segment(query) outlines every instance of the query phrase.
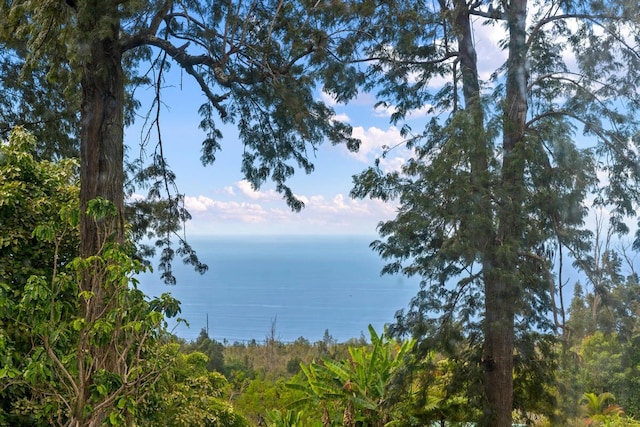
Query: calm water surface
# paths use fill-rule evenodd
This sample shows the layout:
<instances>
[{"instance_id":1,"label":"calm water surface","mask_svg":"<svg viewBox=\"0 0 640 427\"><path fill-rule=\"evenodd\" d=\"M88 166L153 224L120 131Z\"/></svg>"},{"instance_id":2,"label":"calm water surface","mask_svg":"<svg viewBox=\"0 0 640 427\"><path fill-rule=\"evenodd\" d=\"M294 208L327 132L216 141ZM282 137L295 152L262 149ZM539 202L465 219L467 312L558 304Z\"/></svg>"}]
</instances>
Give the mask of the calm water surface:
<instances>
[{"instance_id":1,"label":"calm water surface","mask_svg":"<svg viewBox=\"0 0 640 427\"><path fill-rule=\"evenodd\" d=\"M214 339L231 341L263 340L270 334L271 326L275 320L276 336L283 341L292 341L301 336L313 341L320 340L327 329L336 340L343 341L367 332L367 325L372 323L380 332L385 323L392 322L396 310L406 307L419 288L417 279L400 276L379 276L384 263L368 246L374 237L306 237L243 237L213 237L191 241L201 260L209 265L209 271L201 276L179 262L175 264L176 286L163 285L156 275L144 275L141 279L141 289L150 296L169 291L182 303L181 317L187 320L191 326L175 325L174 333L188 340L194 340L208 321L209 333Z\"/></svg>"}]
</instances>

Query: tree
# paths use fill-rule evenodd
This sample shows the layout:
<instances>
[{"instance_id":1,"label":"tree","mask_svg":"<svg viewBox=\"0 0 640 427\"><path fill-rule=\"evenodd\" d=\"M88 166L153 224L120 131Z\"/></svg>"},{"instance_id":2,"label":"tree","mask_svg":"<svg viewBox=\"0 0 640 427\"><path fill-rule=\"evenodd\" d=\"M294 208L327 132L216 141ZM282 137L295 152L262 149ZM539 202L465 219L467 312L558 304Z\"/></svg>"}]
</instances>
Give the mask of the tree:
<instances>
[{"instance_id":1,"label":"tree","mask_svg":"<svg viewBox=\"0 0 640 427\"><path fill-rule=\"evenodd\" d=\"M198 82L209 101L201 109L204 118L202 127L210 132L203 145L203 163L213 163L222 136L215 123L214 114L218 114L223 122L238 122L240 136L247 148L243 161L243 170L256 188L271 177L294 210L303 207L284 182L295 170L288 162L292 160L309 173L314 167L305 156L305 149L317 147L326 137L335 143L346 141L353 150L358 142L350 137L350 128L332 119L332 111L312 97L316 82L324 78L328 91L345 100L353 94L353 83L338 72L346 69L335 50L341 47L340 40L328 39L327 10L302 4L254 3L247 5L218 4L207 7L196 2L179 2L169 1L134 3L130 2L50 2L35 8L28 2L14 1L2 4L6 29L16 29L18 35L29 35L27 46L31 53L29 64L48 55L57 54L51 64L51 74L64 67L73 70L71 84L79 83L82 90L81 139L82 178L81 207L82 213L90 199L100 196L115 203L119 217L113 223L116 241L122 241L123 207L122 133L125 83L133 78L125 73L125 65L150 57L153 52L158 52L157 65L161 80L163 70L171 59ZM84 218L82 254L95 253L95 226ZM48 22L48 33L39 32L39 24ZM67 40L63 47L60 43L61 39Z\"/></svg>"},{"instance_id":2,"label":"tree","mask_svg":"<svg viewBox=\"0 0 640 427\"><path fill-rule=\"evenodd\" d=\"M592 319L592 311L583 300L588 300L590 305L595 301L592 294L582 297L581 310L572 311L569 325L574 334L569 351L564 354L565 363L560 373L562 386L573 391L573 395L565 391L562 397L571 404L585 391L600 393L606 391L616 395L619 403L630 416L638 416L640 405L637 392L638 349L637 328L637 316L633 315L636 304L637 284L633 281L629 283L621 283L614 286L611 294L604 294L597 324L588 321L590 328L584 328L584 318ZM579 295L574 298L573 307L579 307Z\"/></svg>"},{"instance_id":3,"label":"tree","mask_svg":"<svg viewBox=\"0 0 640 427\"><path fill-rule=\"evenodd\" d=\"M77 165L74 160L65 159L55 162L35 159L33 153L37 145L35 139L19 128L0 147L0 223L8 232L3 236L0 246L0 349L0 386L2 401L0 420L5 425L73 425L79 423L93 424L108 416L110 424L121 423L132 418L136 407L174 356L157 343L165 328L163 315L174 316L179 310L178 302L166 294L150 301L136 287L136 281L131 276L142 271L143 265L120 247L109 243L105 234L101 251L90 259L78 258L78 208ZM89 262L96 266L93 272L117 302L97 318L91 318L80 308L92 295L80 290L81 278ZM113 214L113 205L99 199L91 203L88 213L95 217ZM115 354L115 360L96 360L98 354Z\"/></svg>"},{"instance_id":4,"label":"tree","mask_svg":"<svg viewBox=\"0 0 640 427\"><path fill-rule=\"evenodd\" d=\"M59 80L47 79L48 66L24 68L26 51L24 44L15 39L5 40L0 37L0 90L3 94L0 104L0 136L5 139L13 128L21 126L34 136L38 144L35 149L39 157L47 159L77 157L77 137L79 109L78 97L64 91L65 76L59 76Z\"/></svg>"},{"instance_id":5,"label":"tree","mask_svg":"<svg viewBox=\"0 0 640 427\"><path fill-rule=\"evenodd\" d=\"M39 242L34 232L38 226L53 225L57 222L61 211L69 211L73 209L78 195L77 176L77 162L71 158L57 162L39 161L33 155L37 143L35 138L20 128L16 128L10 135L9 139L0 143L0 220L4 231L0 240L0 277L15 293L25 285L28 278L35 274L41 275L48 271L54 256L54 247ZM77 256L77 246L78 236L76 230L67 230L57 246L60 265L65 265Z\"/></svg>"},{"instance_id":6,"label":"tree","mask_svg":"<svg viewBox=\"0 0 640 427\"><path fill-rule=\"evenodd\" d=\"M32 352L34 324L30 322L25 324L16 321L19 311L19 302L27 295L29 278L33 276L46 277L47 282L53 278L54 272L51 268L55 258L60 267L67 265L78 255L77 250L78 234L76 229L61 221L60 213L72 213L77 205L78 188L77 183L77 162L69 159L58 162L38 161L33 156L37 143L34 138L18 127L10 135L9 139L0 145L0 227L3 231L0 241L0 361L0 401L0 423L15 425L24 422L34 415L28 414L22 416L16 412L16 404L23 399L28 401L33 394L28 385L17 380L24 367L24 356ZM45 242L34 232L46 227L57 230L55 242Z\"/></svg>"},{"instance_id":7,"label":"tree","mask_svg":"<svg viewBox=\"0 0 640 427\"><path fill-rule=\"evenodd\" d=\"M190 427L194 426L211 427L248 427L249 423L241 416L235 412L233 408L226 398L224 391L227 384L226 380L222 374L207 369L208 360L205 354L198 352L193 352L189 354L178 353L171 366L162 376L154 387L156 391L147 397L140 408L139 420L148 425L174 427ZM176 344L170 344L174 352L178 349Z\"/></svg>"},{"instance_id":8,"label":"tree","mask_svg":"<svg viewBox=\"0 0 640 427\"><path fill-rule=\"evenodd\" d=\"M45 59L49 66L48 79L66 74L70 91L80 90L80 256L93 260L105 242L125 243L123 136L126 98L124 88L136 76L129 73L142 61L150 60L160 77L156 82L156 105L160 104L163 73L171 60L198 83L208 101L201 107L202 127L209 133L203 144L202 159L205 164L213 162L222 137L215 120L237 123L245 150L241 168L255 188L271 178L293 210L303 207L286 183L297 165L308 173L314 169L306 154L326 139L334 143L346 142L350 149L357 149L358 141L350 137L351 127L333 119L333 111L313 97L318 81L338 100L347 100L355 94L353 87L358 77L343 60L351 51L347 41L329 36L344 22L332 19L332 10L309 3L288 3L268 0L251 2L145 1L97 0L47 1L36 5L31 1L7 0L0 4L3 41L15 38L24 43L28 52L27 68ZM96 273L100 266L88 264L80 285L80 292L91 296L83 302L83 314L91 324L116 303ZM168 184L172 179L162 155L159 138L159 154L145 174ZM115 208L114 215L90 216L87 211L96 199L106 200ZM184 218L186 214L180 206L180 195L175 195L164 207L172 217ZM193 250L183 245L180 255L193 262ZM94 360L117 360L117 355L93 354ZM162 257L171 257L173 251L169 247Z\"/></svg>"},{"instance_id":9,"label":"tree","mask_svg":"<svg viewBox=\"0 0 640 427\"><path fill-rule=\"evenodd\" d=\"M187 352L195 351L206 355L208 360L206 366L208 371L212 371L223 372L224 366L224 347L222 343L210 338L206 328L202 328L199 335L195 341L184 347Z\"/></svg>"},{"instance_id":10,"label":"tree","mask_svg":"<svg viewBox=\"0 0 640 427\"><path fill-rule=\"evenodd\" d=\"M582 259L576 260L584 269L589 287L586 294L577 283L571 304L567 329L570 333L567 348L563 349L563 362L559 374L559 384L563 389L560 396L571 408L585 391L594 393L611 392L617 397L617 401L629 416L637 416L640 402L637 394L636 373L638 364L637 317L640 291L633 263L624 245L614 246L611 240L615 237L609 231L603 241L600 229L601 221L596 221L592 252L584 255ZM628 264L623 268L623 259Z\"/></svg>"},{"instance_id":11,"label":"tree","mask_svg":"<svg viewBox=\"0 0 640 427\"><path fill-rule=\"evenodd\" d=\"M584 228L589 196L609 210L615 233L629 232L624 220L637 212L640 176L637 161L640 53L636 46L640 31L634 3L623 1L592 2L486 1L443 0L436 2L388 2L380 7L370 27L372 41L365 55L376 60L368 70L371 89L378 89L379 103L395 108L392 120L399 123L414 109L426 107L434 115L421 132L406 125L400 128L413 155L399 170L385 171L381 161L356 177L353 196L399 200L397 218L378 225L382 238L372 244L382 257L391 260L383 272L422 276L423 286L407 313L400 312L394 332L423 338L426 331L447 331L453 322L462 321L467 335L482 334L482 352L484 417L481 425L505 427L512 424L514 352L532 327L552 331L557 327L549 320L558 290L553 279L552 262L568 248L577 255L588 248L589 231ZM478 55L475 34L483 24L504 35L495 47L507 59L484 74L489 65ZM596 171L607 178L598 181Z\"/></svg>"},{"instance_id":12,"label":"tree","mask_svg":"<svg viewBox=\"0 0 640 427\"><path fill-rule=\"evenodd\" d=\"M31 349L20 355L20 375L13 381L28 385L33 398L26 402L20 402L36 421L36 425L56 425L65 426L109 424L113 425L132 424L139 405L165 370L174 362L175 354L158 343L166 331L165 316L175 316L179 310L179 303L166 294L150 301L137 287L137 281L133 277L144 270L141 263L119 248L106 244L101 252L88 260L77 258L49 280L42 276L31 276L17 305L14 321L24 329L30 328ZM117 300L99 317L91 317L82 309L91 295L79 286L90 262L99 267L93 273L99 275L111 298ZM47 240L50 230L38 230L40 237ZM95 215L92 206L89 214ZM53 271L58 270L54 263Z\"/></svg>"},{"instance_id":13,"label":"tree","mask_svg":"<svg viewBox=\"0 0 640 427\"><path fill-rule=\"evenodd\" d=\"M573 295L569 310L569 318L568 327L570 331L569 338L573 340L581 340L586 336L594 332L592 317L593 311L588 308L582 286L580 283L576 283L574 287Z\"/></svg>"}]
</instances>

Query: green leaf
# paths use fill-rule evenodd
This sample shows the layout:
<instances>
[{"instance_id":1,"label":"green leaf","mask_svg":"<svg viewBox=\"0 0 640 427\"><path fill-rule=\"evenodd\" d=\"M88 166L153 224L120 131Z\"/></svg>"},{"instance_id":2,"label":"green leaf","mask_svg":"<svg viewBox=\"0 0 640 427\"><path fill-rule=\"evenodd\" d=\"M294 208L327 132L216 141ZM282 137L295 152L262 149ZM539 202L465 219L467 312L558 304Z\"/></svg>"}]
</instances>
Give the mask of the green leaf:
<instances>
[{"instance_id":1,"label":"green leaf","mask_svg":"<svg viewBox=\"0 0 640 427\"><path fill-rule=\"evenodd\" d=\"M87 215L96 221L100 221L108 218L117 216L117 210L113 202L101 197L97 197L97 198L90 200L87 205Z\"/></svg>"},{"instance_id":2,"label":"green leaf","mask_svg":"<svg viewBox=\"0 0 640 427\"><path fill-rule=\"evenodd\" d=\"M38 239L45 242L54 242L56 230L52 224L39 224L33 231L32 235Z\"/></svg>"},{"instance_id":3,"label":"green leaf","mask_svg":"<svg viewBox=\"0 0 640 427\"><path fill-rule=\"evenodd\" d=\"M108 390L106 386L102 384L98 384L96 387L96 388L98 392L101 396L105 396L108 394Z\"/></svg>"},{"instance_id":4,"label":"green leaf","mask_svg":"<svg viewBox=\"0 0 640 427\"><path fill-rule=\"evenodd\" d=\"M84 318L77 318L72 321L72 326L75 331L79 331L84 327L85 323L86 322Z\"/></svg>"},{"instance_id":5,"label":"green leaf","mask_svg":"<svg viewBox=\"0 0 640 427\"><path fill-rule=\"evenodd\" d=\"M60 211L60 217L62 221L68 224L73 228L78 227L80 218L80 213L79 209L75 206L71 207L72 206L63 206Z\"/></svg>"}]
</instances>

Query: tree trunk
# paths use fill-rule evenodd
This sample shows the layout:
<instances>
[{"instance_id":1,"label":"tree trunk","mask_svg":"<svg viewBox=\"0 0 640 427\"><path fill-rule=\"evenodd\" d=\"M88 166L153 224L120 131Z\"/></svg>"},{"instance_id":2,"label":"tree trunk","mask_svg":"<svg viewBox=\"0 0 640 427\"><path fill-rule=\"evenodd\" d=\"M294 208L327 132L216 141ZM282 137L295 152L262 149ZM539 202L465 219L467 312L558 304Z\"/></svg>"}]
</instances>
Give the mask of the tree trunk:
<instances>
[{"instance_id":1,"label":"tree trunk","mask_svg":"<svg viewBox=\"0 0 640 427\"><path fill-rule=\"evenodd\" d=\"M99 254L104 244L108 242L124 244L124 202L123 135L124 81L120 49L118 41L119 26L115 21L117 14L117 7L104 0L96 0L94 6L86 6L94 11L86 29L79 23L82 32L90 37L97 34L97 28L109 25L110 30L106 36L103 32L100 38L93 36L88 42L91 51L89 60L84 64L82 80L81 135L80 208L81 212L80 227L81 257L85 258ZM85 314L87 321L94 321L103 314L109 299L97 268L84 274L81 290L93 292L93 297L85 306ZM105 199L113 204L117 215L97 218L87 215L87 208L90 201L99 197Z\"/></svg>"},{"instance_id":2,"label":"tree trunk","mask_svg":"<svg viewBox=\"0 0 640 427\"><path fill-rule=\"evenodd\" d=\"M124 243L124 206L123 137L124 80L118 36L119 26L113 22L109 37L88 41L91 52L89 61L85 64L82 80L81 135L81 189L80 193L81 225L80 235L81 241L81 256L86 257L97 254L105 240ZM97 223L86 215L88 201L101 197L113 203L117 212L117 217L102 220ZM93 26L94 32L97 25L105 25L97 16ZM117 16L116 7L108 16ZM93 9L101 9L97 6Z\"/></svg>"},{"instance_id":3,"label":"tree trunk","mask_svg":"<svg viewBox=\"0 0 640 427\"><path fill-rule=\"evenodd\" d=\"M123 135L124 79L119 42L119 27L117 3L105 0L87 0L78 11L78 28L85 44L81 85L82 93L80 147L81 166L80 173L80 257L87 258L99 254L105 243L112 242L119 244L124 243L124 202ZM99 369L118 373L117 358L112 345L96 346L89 342L87 334L81 332L78 353L79 382L80 387L70 424L78 427L100 425L109 412L108 407L98 413L85 410L91 396L92 377ZM112 297L114 290L105 287L104 273L105 269L97 264L88 267L83 274L80 287L92 296L88 299L82 298L83 315L88 326L105 315L115 302ZM117 215L96 218L86 213L89 202L100 197L112 203Z\"/></svg>"},{"instance_id":4,"label":"tree trunk","mask_svg":"<svg viewBox=\"0 0 640 427\"><path fill-rule=\"evenodd\" d=\"M512 289L515 284L508 281L497 265L487 258L484 263L485 299L484 340L482 365L484 374L484 388L486 403L482 425L488 427L511 427L512 423L513 391L513 362L514 340L514 301Z\"/></svg>"},{"instance_id":5,"label":"tree trunk","mask_svg":"<svg viewBox=\"0 0 640 427\"><path fill-rule=\"evenodd\" d=\"M508 16L510 36L506 99L504 105L504 117L502 186L493 194L499 201L496 222L491 200L488 160L491 155L490 146L485 136L483 111L480 101L480 88L478 80L477 62L468 6L464 0L455 1L454 29L458 40L465 109L472 116L475 140L471 155L472 183L475 221L477 225L476 248L482 260L485 286L485 309L483 359L485 407L482 425L489 427L508 427L512 426L513 388L514 319L519 300L518 256L522 234L522 206L524 194L523 180L524 166L521 149L524 137L524 128L527 108L526 97L525 39L526 0L512 1Z\"/></svg>"},{"instance_id":6,"label":"tree trunk","mask_svg":"<svg viewBox=\"0 0 640 427\"><path fill-rule=\"evenodd\" d=\"M509 32L509 55L507 64L506 93L503 105L503 148L502 179L496 194L498 202L498 236L488 257L484 260L485 274L485 339L483 351L484 385L487 402L484 425L495 427L508 427L512 426L513 394L514 318L520 304L522 286L518 271L525 219L522 210L525 197L524 176L524 134L527 110L526 89L527 82L526 57L526 0L512 0L507 12Z\"/></svg>"}]
</instances>

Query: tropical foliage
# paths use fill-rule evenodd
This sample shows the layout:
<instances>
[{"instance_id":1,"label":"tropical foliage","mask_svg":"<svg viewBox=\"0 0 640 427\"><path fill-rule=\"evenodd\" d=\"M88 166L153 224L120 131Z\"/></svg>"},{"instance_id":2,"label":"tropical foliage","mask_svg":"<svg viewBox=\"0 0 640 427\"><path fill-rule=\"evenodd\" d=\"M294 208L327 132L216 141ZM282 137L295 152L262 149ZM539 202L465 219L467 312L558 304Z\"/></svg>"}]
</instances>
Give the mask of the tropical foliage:
<instances>
[{"instance_id":1,"label":"tropical foliage","mask_svg":"<svg viewBox=\"0 0 640 427\"><path fill-rule=\"evenodd\" d=\"M416 353L416 345L426 346L428 340L396 340L369 327L370 338L337 343L328 332L315 344L301 338L287 345L278 341L275 332L261 343L225 344L212 340L204 329L193 343L181 343L166 334L164 317L178 315L179 305L168 293L151 301L136 289L135 275L146 267L131 255L132 248L105 243L100 254L89 259L77 258L77 174L74 160L54 162L33 158L34 138L18 128L1 147L0 178L0 212L3 225L11 227L12 234L3 234L0 266L3 270L0 292L1 424L24 426L67 425L72 418L88 424L100 417L108 425L157 425L246 426L251 422L273 426L414 425L478 420L480 405L475 404L479 364L471 364L478 345L452 326L446 352L437 343ZM587 293L577 284L566 327L572 333L560 340L523 339L516 357L516 418L543 426L545 422L567 425L634 425L640 403L638 391L638 283L627 249L606 248L595 255ZM86 301L94 296L79 289L79 276L90 267L117 299L104 316L92 318L86 310ZM107 345L115 348L122 358L109 369L99 369L93 362ZM114 215L111 204L99 198L90 204L90 216ZM547 364L540 355L557 352L561 357L557 366ZM556 379L539 377L542 370Z\"/></svg>"},{"instance_id":2,"label":"tropical foliage","mask_svg":"<svg viewBox=\"0 0 640 427\"><path fill-rule=\"evenodd\" d=\"M531 423L538 415L550 423L624 423L640 413L639 280L633 269L625 277L620 270L627 253L609 247L612 236L626 235L640 205L640 90L640 21L637 2L625 0L589 1L506 0L502 1L303 1L81 0L52 1L7 0L0 2L1 135L9 139L0 146L0 420L4 424L93 426L105 424L240 425L245 423L224 400L238 392L265 406L278 398L279 376L297 375L288 388L300 410L263 411L257 416L276 424L407 425L466 420L493 427L510 427L515 416ZM236 124L244 148L239 168L255 189L270 180L293 211L304 207L288 183L296 170L313 171L310 155L325 141L359 148L350 125L337 120L331 107L315 96L319 89L341 103L370 90L400 128L410 158L397 169L384 167L393 146L374 165L355 177L354 196L398 201L397 218L382 222L373 248L389 262L383 272L420 276L423 288L384 335L370 329L371 344L351 346L341 355L335 343L323 342L322 357L310 362L302 354L281 363L279 343L272 336L262 357L270 375L253 368L247 355L223 361L220 346L203 334L196 343L179 348L166 333L164 319L178 314L180 304L168 294L150 300L137 289L136 276L147 268L138 255L153 252L132 243L145 237L161 250L159 262L162 278L172 284L171 263L176 253L202 273L207 269L177 231L189 217L164 154L160 118L163 85L171 62L202 89L203 164L212 164L222 143L221 124ZM153 145L151 157L132 162L126 182L123 133L138 105L127 89L149 84L154 94L149 118L159 137L141 141L142 151ZM494 48L505 56L499 64L484 64L475 32L478 25L494 26L499 39ZM587 277L586 286L577 284L567 320L564 303L567 258ZM592 207L607 212L611 231L604 241L588 220ZM431 114L423 129L412 129L403 122L416 110ZM125 193L140 188L148 190L147 198L125 206ZM17 127L31 126L39 141ZM614 395L619 406L606 406ZM640 248L639 231L632 249ZM79 152L79 162L67 158Z\"/></svg>"},{"instance_id":3,"label":"tropical foliage","mask_svg":"<svg viewBox=\"0 0 640 427\"><path fill-rule=\"evenodd\" d=\"M78 232L77 227L77 163L70 158L59 162L37 161L32 154L36 145L36 139L18 127L11 134L9 139L0 145L0 227L2 231L0 238L0 379L1 383L0 423L16 424L25 420L46 417L42 412L33 412L34 391L31 386L39 378L47 378L52 367L42 361L47 356L39 337L45 327L56 328L56 322L65 323L76 313L77 303L67 298L54 299L62 295L71 295L75 292L73 283L60 279L60 270L71 263L77 255ZM66 341L70 331L60 328L53 340ZM54 413L59 403L49 405ZM33 323L36 319L43 323Z\"/></svg>"},{"instance_id":4,"label":"tropical foliage","mask_svg":"<svg viewBox=\"0 0 640 427\"><path fill-rule=\"evenodd\" d=\"M394 417L393 409L386 406L387 388L395 371L401 367L415 343L412 339L399 344L383 335L379 336L370 324L371 347L349 347L349 358L337 361L325 358L308 366L301 366L305 377L305 383L301 385L292 382L289 386L305 392L308 397L294 404L311 401L322 407L322 422L325 427L341 421L343 425L350 427L358 425L381 426L387 425Z\"/></svg>"},{"instance_id":5,"label":"tropical foliage","mask_svg":"<svg viewBox=\"0 0 640 427\"><path fill-rule=\"evenodd\" d=\"M202 353L196 352L186 354L178 352L179 344L170 344L171 351L175 356L170 362L170 366L163 374L153 388L153 394L149 394L139 410L140 414L139 418L147 425L165 427L249 427L248 422L234 411L225 394L227 382L224 376L217 372L207 369L207 356Z\"/></svg>"},{"instance_id":6,"label":"tropical foliage","mask_svg":"<svg viewBox=\"0 0 640 427\"><path fill-rule=\"evenodd\" d=\"M622 408L614 403L615 401L615 397L612 393L607 392L597 395L594 393L584 393L582 400L583 407L586 413L588 425L597 425L601 422L605 422L610 423L617 419L619 419L624 412Z\"/></svg>"},{"instance_id":7,"label":"tropical foliage","mask_svg":"<svg viewBox=\"0 0 640 427\"><path fill-rule=\"evenodd\" d=\"M144 265L132 256L131 248L110 242L106 231L99 234L103 237L100 253L88 258L77 257L78 211L75 161L67 160L57 163L35 160L32 155L35 139L18 129L12 133L9 141L1 146L2 160L0 167L0 222L14 230L2 239L0 263L0 358L3 362L0 374L2 401L0 423L9 425L42 426L61 425L129 425L143 418L143 409L161 379L169 375L166 371L182 360L176 346L164 345L166 330L165 316L171 317L179 313L179 303L168 294L149 300L137 287L136 275L145 270ZM243 425L242 418L234 414L231 407L219 397L225 383L221 375L204 373L206 356L193 355L184 362L188 367L176 369L172 384L184 398L193 402L190 415L200 420L223 418L228 425ZM95 293L82 290L79 284L89 268L109 295L103 312L95 313L90 309ZM102 198L89 203L88 214L102 224L101 218L115 214L113 205ZM204 409L197 413L196 387L208 390L208 400L200 404ZM166 391L166 407L176 406L171 391ZM182 425L197 425L190 421Z\"/></svg>"}]
</instances>

